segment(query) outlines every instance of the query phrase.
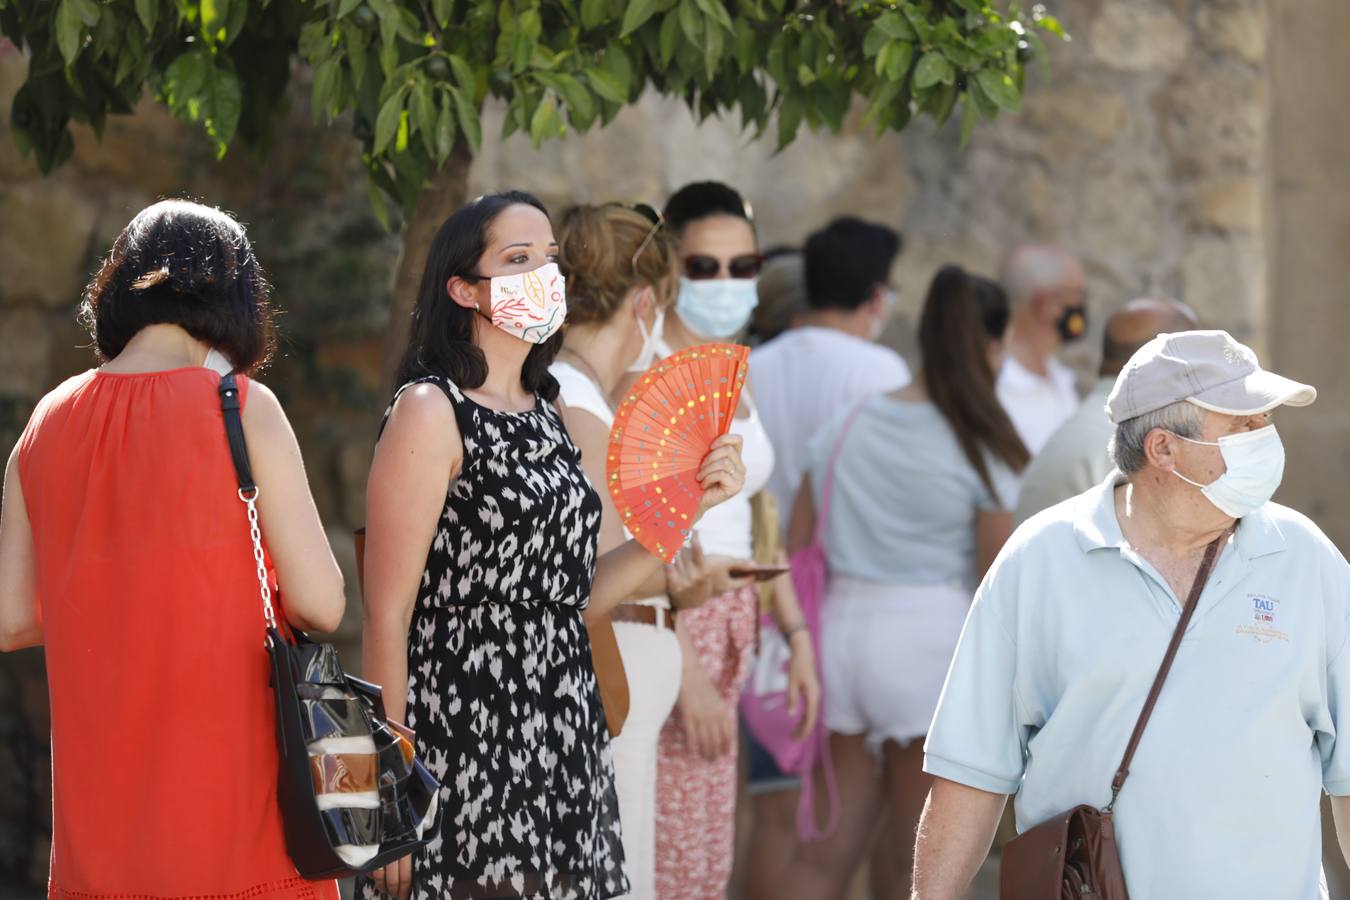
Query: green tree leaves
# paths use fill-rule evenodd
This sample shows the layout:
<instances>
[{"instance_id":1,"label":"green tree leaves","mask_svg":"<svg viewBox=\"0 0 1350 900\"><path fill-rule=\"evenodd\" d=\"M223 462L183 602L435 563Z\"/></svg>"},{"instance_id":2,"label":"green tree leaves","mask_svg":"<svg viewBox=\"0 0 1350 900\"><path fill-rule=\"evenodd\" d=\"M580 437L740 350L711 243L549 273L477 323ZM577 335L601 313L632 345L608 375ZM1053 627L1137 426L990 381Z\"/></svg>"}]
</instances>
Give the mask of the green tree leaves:
<instances>
[{"instance_id":1,"label":"green tree leaves","mask_svg":"<svg viewBox=\"0 0 1350 900\"><path fill-rule=\"evenodd\" d=\"M59 0L56 9L54 24L58 46L62 57L69 66L82 50L87 31L98 24L100 16L99 6L92 0Z\"/></svg>"},{"instance_id":2,"label":"green tree leaves","mask_svg":"<svg viewBox=\"0 0 1350 900\"><path fill-rule=\"evenodd\" d=\"M914 87L921 90L940 84L949 85L955 83L955 70L950 61L938 51L930 51L921 58L915 70L914 77Z\"/></svg>"},{"instance_id":3,"label":"green tree leaves","mask_svg":"<svg viewBox=\"0 0 1350 900\"><path fill-rule=\"evenodd\" d=\"M983 94L1000 109L1010 112L1016 112L1020 105L1020 92L1016 84L1007 73L988 69L984 69L976 73L976 81Z\"/></svg>"},{"instance_id":4,"label":"green tree leaves","mask_svg":"<svg viewBox=\"0 0 1350 900\"><path fill-rule=\"evenodd\" d=\"M181 54L167 68L159 80L159 97L174 115L188 121L202 124L215 145L218 157L223 156L237 129L242 109L243 100L241 83L232 70L219 66L210 52L204 49L197 49Z\"/></svg>"},{"instance_id":5,"label":"green tree leaves","mask_svg":"<svg viewBox=\"0 0 1350 900\"><path fill-rule=\"evenodd\" d=\"M622 21L620 37L626 37L643 24L656 12L658 5L657 0L634 0L628 3ZM592 18L592 23L589 27L599 24L599 20Z\"/></svg>"},{"instance_id":6,"label":"green tree leaves","mask_svg":"<svg viewBox=\"0 0 1350 900\"><path fill-rule=\"evenodd\" d=\"M48 169L69 155L71 118L100 126L107 113L128 111L147 85L175 115L199 124L221 154L238 135L257 146L282 103L292 57L310 66L311 107L318 118L350 116L375 190L411 211L426 176L456 153L476 153L483 142L481 110L490 97L506 104L504 133L523 132L536 144L608 122L647 89L684 99L699 117L734 112L757 137L772 132L783 148L804 128L838 129L859 100L867 120L880 130L904 128L917 114L944 121L960 106L963 141L982 120L1019 109L1025 61L1046 56L1037 32L1064 37L1063 25L1038 4L1028 15L997 0L852 0L809 4L776 0L0 0L0 30L31 52L32 70L14 106L14 137Z\"/></svg>"}]
</instances>

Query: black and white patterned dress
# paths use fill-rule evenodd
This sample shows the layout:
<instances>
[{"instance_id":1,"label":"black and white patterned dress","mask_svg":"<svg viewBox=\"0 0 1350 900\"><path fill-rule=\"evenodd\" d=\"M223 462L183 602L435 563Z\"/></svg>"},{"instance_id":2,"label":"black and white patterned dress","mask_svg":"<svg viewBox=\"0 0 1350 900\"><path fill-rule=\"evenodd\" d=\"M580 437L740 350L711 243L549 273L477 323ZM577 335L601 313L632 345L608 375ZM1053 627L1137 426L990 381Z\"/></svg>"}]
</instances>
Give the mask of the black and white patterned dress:
<instances>
[{"instance_id":1,"label":"black and white patterned dress","mask_svg":"<svg viewBox=\"0 0 1350 900\"><path fill-rule=\"evenodd\" d=\"M499 412L476 404L445 378L424 378L442 389L453 405L465 448L461 472L451 485L429 553L409 633L407 724L415 730L419 754L443 783L441 832L413 860L413 898L440 900L599 900L627 892L618 809L608 735L582 616L594 573L601 502L580 467L580 456L552 406L542 402L530 413ZM368 883L361 884L364 898L382 896Z\"/></svg>"}]
</instances>

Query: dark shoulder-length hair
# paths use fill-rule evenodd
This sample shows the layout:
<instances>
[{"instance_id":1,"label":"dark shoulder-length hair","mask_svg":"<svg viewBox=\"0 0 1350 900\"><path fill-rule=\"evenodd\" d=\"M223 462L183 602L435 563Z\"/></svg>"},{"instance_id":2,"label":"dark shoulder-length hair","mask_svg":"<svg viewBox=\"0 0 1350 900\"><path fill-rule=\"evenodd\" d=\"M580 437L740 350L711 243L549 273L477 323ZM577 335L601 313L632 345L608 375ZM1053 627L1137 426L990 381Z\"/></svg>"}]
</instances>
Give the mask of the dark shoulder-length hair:
<instances>
[{"instance_id":1,"label":"dark shoulder-length hair","mask_svg":"<svg viewBox=\"0 0 1350 900\"><path fill-rule=\"evenodd\" d=\"M1023 470L1031 458L996 394L996 375L989 359L989 343L1002 339L1009 320L1009 303L1005 292L997 282L970 273L958 266L950 265L942 267L934 278L925 301L919 325L919 341L923 362L924 384L933 402L952 428L962 451L993 497L1000 499L984 457L985 451L1007 464L1015 473Z\"/></svg>"},{"instance_id":2,"label":"dark shoulder-length hair","mask_svg":"<svg viewBox=\"0 0 1350 900\"><path fill-rule=\"evenodd\" d=\"M487 377L487 364L483 352L474 341L474 320L479 314L454 302L448 295L447 284L452 276L479 276L479 263L487 248L489 228L501 212L514 205L529 205L548 215L542 201L524 191L512 190L481 196L465 204L448 217L437 232L431 244L411 320L410 340L397 372L395 387L425 376L445 377L461 388L478 388ZM532 347L521 369L522 388L550 403L557 399L560 387L548 370L562 344L561 330L545 342Z\"/></svg>"},{"instance_id":3,"label":"dark shoulder-length hair","mask_svg":"<svg viewBox=\"0 0 1350 900\"><path fill-rule=\"evenodd\" d=\"M270 360L275 348L276 338L267 280L240 223L221 210L188 201L175 199L157 202L138 213L120 234L84 293L78 317L93 338L97 354L103 361L118 356L137 333L152 324L173 324L227 356L237 371L253 374Z\"/></svg>"}]
</instances>

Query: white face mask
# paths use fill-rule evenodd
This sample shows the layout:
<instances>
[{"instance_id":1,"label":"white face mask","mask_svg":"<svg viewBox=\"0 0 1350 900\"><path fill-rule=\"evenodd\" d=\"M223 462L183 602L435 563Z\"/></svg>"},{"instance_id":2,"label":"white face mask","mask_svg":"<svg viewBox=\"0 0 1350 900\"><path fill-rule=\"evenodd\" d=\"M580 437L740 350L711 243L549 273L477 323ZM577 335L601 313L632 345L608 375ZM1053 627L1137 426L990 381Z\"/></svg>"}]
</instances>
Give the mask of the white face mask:
<instances>
[{"instance_id":1,"label":"white face mask","mask_svg":"<svg viewBox=\"0 0 1350 900\"><path fill-rule=\"evenodd\" d=\"M874 342L878 340L884 331L886 326L890 319L891 313L898 302L898 298L893 290L888 287L882 289L882 304L880 316L874 320L869 330L869 339Z\"/></svg>"},{"instance_id":2,"label":"white face mask","mask_svg":"<svg viewBox=\"0 0 1350 900\"><path fill-rule=\"evenodd\" d=\"M566 315L565 280L556 263L548 263L538 269L528 272L490 278L490 292L491 314L486 316L492 324L518 339L534 344L544 343L562 327Z\"/></svg>"},{"instance_id":3,"label":"white face mask","mask_svg":"<svg viewBox=\"0 0 1350 900\"><path fill-rule=\"evenodd\" d=\"M1227 470L1207 486L1196 482L1173 470L1175 474L1184 481L1199 488L1205 497L1222 512L1234 518L1241 518L1257 510L1269 501L1281 483L1285 462L1285 451L1274 425L1252 431L1221 437L1216 443L1181 437L1188 442L1219 447Z\"/></svg>"},{"instance_id":4,"label":"white face mask","mask_svg":"<svg viewBox=\"0 0 1350 900\"><path fill-rule=\"evenodd\" d=\"M642 338L642 348L634 362L628 367L628 372L644 372L652 365L659 353L659 347L663 340L665 310L657 307L653 325L649 333L641 315L636 316L638 330Z\"/></svg>"},{"instance_id":5,"label":"white face mask","mask_svg":"<svg viewBox=\"0 0 1350 900\"><path fill-rule=\"evenodd\" d=\"M228 374L234 370L234 366L226 356L214 348L211 348L208 353L202 367L214 370L222 376Z\"/></svg>"}]
</instances>

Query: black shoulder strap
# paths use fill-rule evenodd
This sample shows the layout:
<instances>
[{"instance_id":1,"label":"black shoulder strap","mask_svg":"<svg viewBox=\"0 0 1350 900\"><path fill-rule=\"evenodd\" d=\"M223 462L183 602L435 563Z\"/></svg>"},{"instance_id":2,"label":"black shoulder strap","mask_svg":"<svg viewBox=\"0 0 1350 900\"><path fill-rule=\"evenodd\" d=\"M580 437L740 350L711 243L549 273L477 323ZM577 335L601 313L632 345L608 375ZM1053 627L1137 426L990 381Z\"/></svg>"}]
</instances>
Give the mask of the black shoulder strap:
<instances>
[{"instance_id":1,"label":"black shoulder strap","mask_svg":"<svg viewBox=\"0 0 1350 900\"><path fill-rule=\"evenodd\" d=\"M240 392L236 383L235 374L222 375L219 388L221 408L224 419L226 434L240 491L246 493L256 490L247 450L241 416Z\"/></svg>"}]
</instances>

